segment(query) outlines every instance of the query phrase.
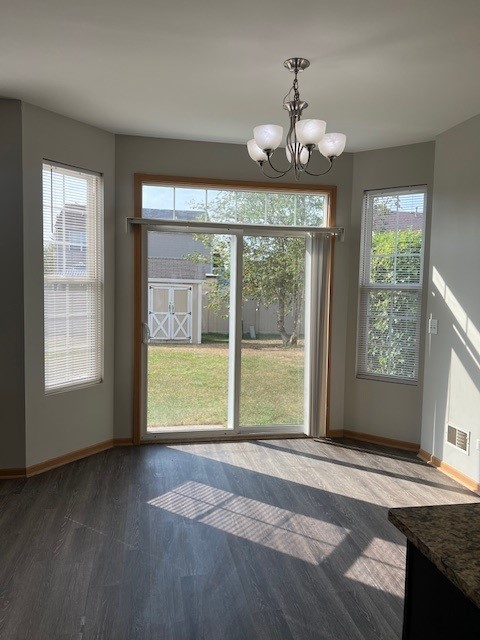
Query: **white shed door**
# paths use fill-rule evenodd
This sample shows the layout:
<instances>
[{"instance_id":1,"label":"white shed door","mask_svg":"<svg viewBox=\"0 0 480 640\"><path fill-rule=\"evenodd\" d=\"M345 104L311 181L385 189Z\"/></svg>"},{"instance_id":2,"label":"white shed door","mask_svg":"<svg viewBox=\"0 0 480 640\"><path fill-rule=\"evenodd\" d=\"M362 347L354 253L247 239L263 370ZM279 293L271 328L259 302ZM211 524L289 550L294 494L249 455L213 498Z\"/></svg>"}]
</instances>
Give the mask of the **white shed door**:
<instances>
[{"instance_id":1,"label":"white shed door","mask_svg":"<svg viewBox=\"0 0 480 640\"><path fill-rule=\"evenodd\" d=\"M187 285L171 285L149 284L149 327L151 340L173 340L192 341L192 287Z\"/></svg>"}]
</instances>

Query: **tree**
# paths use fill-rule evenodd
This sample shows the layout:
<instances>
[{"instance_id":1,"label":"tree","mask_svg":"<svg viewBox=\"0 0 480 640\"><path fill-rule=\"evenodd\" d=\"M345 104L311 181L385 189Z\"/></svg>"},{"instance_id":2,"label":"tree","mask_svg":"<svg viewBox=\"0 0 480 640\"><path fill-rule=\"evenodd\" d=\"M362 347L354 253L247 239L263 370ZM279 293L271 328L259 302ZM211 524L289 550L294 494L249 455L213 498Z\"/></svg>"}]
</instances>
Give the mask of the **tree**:
<instances>
[{"instance_id":1,"label":"tree","mask_svg":"<svg viewBox=\"0 0 480 640\"><path fill-rule=\"evenodd\" d=\"M412 375L412 361L410 357L411 351L416 348L416 327L419 304L419 293L414 290L408 290L408 285L420 284L421 253L423 237L421 230L405 228L397 231L391 230L381 230L374 232L372 236L370 282L377 284L385 284L386 288L369 290L369 311L371 318L368 341L368 356L372 370L379 374L393 374L408 377ZM388 289L389 284L406 285L406 289Z\"/></svg>"},{"instance_id":2,"label":"tree","mask_svg":"<svg viewBox=\"0 0 480 640\"><path fill-rule=\"evenodd\" d=\"M252 300L265 306L276 305L277 313L277 330L284 346L296 345L299 337L304 296L305 241L301 238L245 236L243 247L243 300ZM255 224L308 225L322 225L324 197L281 193L272 194L224 191L219 193L208 205L209 221L229 221ZM209 292L209 307L218 312L228 305L230 273L230 240L228 236L197 236L210 250L214 270L217 277ZM205 261L205 257L198 253L189 257L196 261ZM291 315L291 331L287 331L286 320Z\"/></svg>"},{"instance_id":3,"label":"tree","mask_svg":"<svg viewBox=\"0 0 480 640\"><path fill-rule=\"evenodd\" d=\"M51 241L47 243L49 244L44 244L43 250L43 254L44 266L46 273L49 274L54 271L55 267L56 251L56 247L55 242Z\"/></svg>"}]
</instances>

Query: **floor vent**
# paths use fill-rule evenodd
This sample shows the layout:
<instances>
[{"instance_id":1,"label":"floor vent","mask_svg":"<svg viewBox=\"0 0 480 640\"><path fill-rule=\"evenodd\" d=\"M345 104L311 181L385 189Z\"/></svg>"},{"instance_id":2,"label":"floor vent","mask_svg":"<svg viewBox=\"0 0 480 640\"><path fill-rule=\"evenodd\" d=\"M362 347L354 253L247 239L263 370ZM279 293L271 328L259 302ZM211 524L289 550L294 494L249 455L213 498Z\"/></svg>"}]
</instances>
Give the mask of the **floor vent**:
<instances>
[{"instance_id":1,"label":"floor vent","mask_svg":"<svg viewBox=\"0 0 480 640\"><path fill-rule=\"evenodd\" d=\"M457 428L450 425L448 425L447 442L468 454L469 450L470 433Z\"/></svg>"}]
</instances>

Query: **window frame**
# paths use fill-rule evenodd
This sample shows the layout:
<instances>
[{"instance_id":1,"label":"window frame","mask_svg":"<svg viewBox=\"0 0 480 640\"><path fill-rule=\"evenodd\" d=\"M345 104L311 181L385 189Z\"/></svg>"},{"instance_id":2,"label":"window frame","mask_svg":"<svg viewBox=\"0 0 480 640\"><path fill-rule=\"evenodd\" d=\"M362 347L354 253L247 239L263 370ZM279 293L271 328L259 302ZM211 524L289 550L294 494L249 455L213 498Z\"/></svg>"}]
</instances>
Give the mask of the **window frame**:
<instances>
[{"instance_id":1,"label":"window frame","mask_svg":"<svg viewBox=\"0 0 480 640\"><path fill-rule=\"evenodd\" d=\"M311 275L312 279L318 278L321 271L325 281L325 303L322 308L321 322L316 323L314 331L322 331L310 366L321 367L321 375L314 385L315 393L311 393L313 400L308 409L311 433L319 435L329 435L330 392L332 288L332 276L334 257L333 236L343 237L343 228L335 226L336 197L337 187L331 185L263 182L136 173L134 177L134 217L126 219L134 234L134 297L135 301L133 346L134 356L134 438L135 445L146 440L144 436L145 418L144 407L146 402L144 378L145 370L145 349L144 312L146 308L143 284L146 268L145 263L145 236L150 220L142 217L142 186L155 185L240 191L296 193L300 194L325 195L324 222L320 236L325 230L331 237L322 265L317 264ZM278 225L271 225L224 223L200 223L172 220L172 229L178 230L182 227L202 233L212 232L214 226L218 230L232 233L241 232L274 235L276 231L284 234L285 228ZM296 227L299 235L312 233L312 242L318 243L315 227ZM189 434L182 433L182 439L195 440L201 437L200 432ZM165 230L169 230L167 220L158 221ZM238 433L230 434L226 437L237 437Z\"/></svg>"},{"instance_id":2,"label":"window frame","mask_svg":"<svg viewBox=\"0 0 480 640\"><path fill-rule=\"evenodd\" d=\"M87 220L88 210L88 195L87 200L85 221L86 227L93 226L95 235L92 245L92 250L89 252L88 234L87 230L83 232L85 236L84 250L77 251L85 256L87 265L93 266L94 276L89 274L90 270L87 266L85 275L50 275L46 273L45 254L42 255L42 262L44 289L43 302L43 313L42 317L44 330L43 356L44 362L44 394L47 396L98 385L104 382L105 356L105 303L104 280L105 261L104 242L105 221L104 198L104 178L102 173L54 161L44 158L42 162L42 217L43 223L42 238L45 242L45 192L43 186L43 176L45 171L52 170L66 171L84 176L93 176L96 180L94 200L94 215L91 220ZM97 301L98 305L96 312L97 319L95 327L96 343L95 359L100 363L94 376L60 382L54 385L47 385L47 357L45 287L47 284L73 286L83 285L93 292L89 294L85 312L85 316L91 315L91 306ZM63 248L66 258L71 251L71 242L64 239ZM65 235L70 231L66 228Z\"/></svg>"},{"instance_id":3,"label":"window frame","mask_svg":"<svg viewBox=\"0 0 480 640\"><path fill-rule=\"evenodd\" d=\"M421 332L423 313L425 250L426 238L425 234L428 199L428 189L426 184L403 187L394 187L364 191L361 222L361 229L357 315L356 352L356 378L377 381L417 386L419 382ZM422 234L422 242L420 254L420 267L418 283L370 283L372 254L373 201L376 196L403 195L408 194L422 194L424 198L423 214L421 230ZM415 362L416 368L414 377L408 377L389 374L369 373L367 369L368 339L368 311L363 312L367 307L366 299L371 291L401 291L418 293L418 311L416 315L415 350ZM397 252L393 256L405 255Z\"/></svg>"}]
</instances>

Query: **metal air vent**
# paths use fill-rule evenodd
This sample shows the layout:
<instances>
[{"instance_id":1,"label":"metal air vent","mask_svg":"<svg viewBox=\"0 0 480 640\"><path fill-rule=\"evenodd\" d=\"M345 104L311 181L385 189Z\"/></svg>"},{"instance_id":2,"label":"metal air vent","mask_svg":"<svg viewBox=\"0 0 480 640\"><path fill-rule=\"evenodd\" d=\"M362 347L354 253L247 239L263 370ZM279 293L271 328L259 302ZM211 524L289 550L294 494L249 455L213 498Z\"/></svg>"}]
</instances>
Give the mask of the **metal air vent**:
<instances>
[{"instance_id":1,"label":"metal air vent","mask_svg":"<svg viewBox=\"0 0 480 640\"><path fill-rule=\"evenodd\" d=\"M451 425L448 425L447 434L447 442L452 445L468 454L469 452L470 432L467 432L460 429Z\"/></svg>"}]
</instances>

